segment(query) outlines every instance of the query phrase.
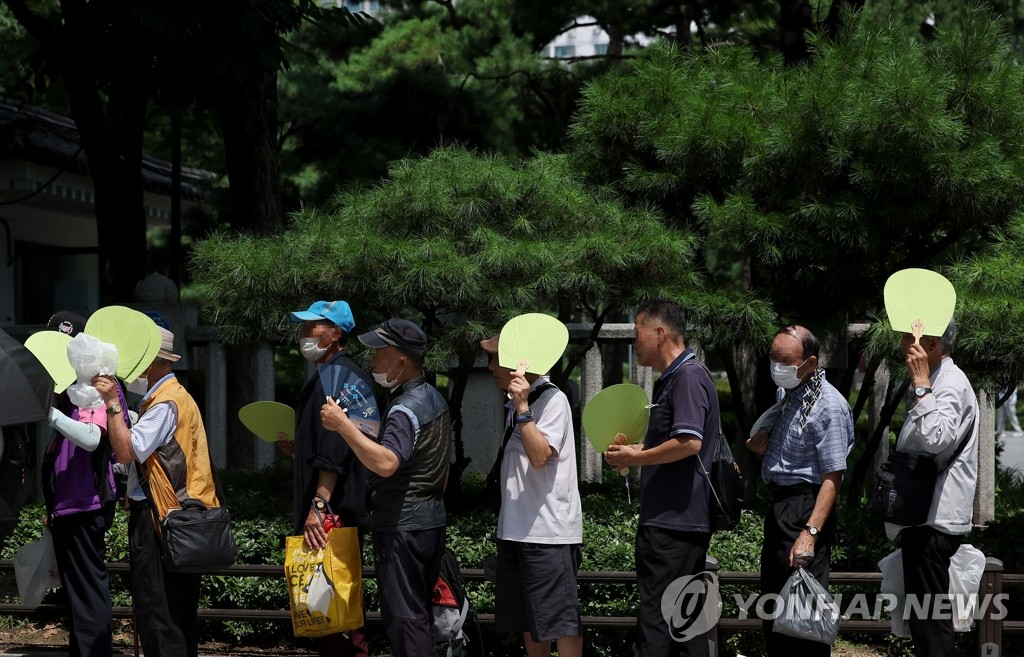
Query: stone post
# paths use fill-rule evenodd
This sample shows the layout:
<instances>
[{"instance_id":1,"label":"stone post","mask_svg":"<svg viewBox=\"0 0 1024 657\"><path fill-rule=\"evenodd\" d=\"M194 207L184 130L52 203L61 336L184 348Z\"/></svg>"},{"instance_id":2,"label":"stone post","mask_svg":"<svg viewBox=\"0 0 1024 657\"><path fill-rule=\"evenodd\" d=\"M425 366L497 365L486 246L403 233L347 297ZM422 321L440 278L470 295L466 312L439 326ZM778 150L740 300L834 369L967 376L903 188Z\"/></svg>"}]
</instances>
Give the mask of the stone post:
<instances>
[{"instance_id":1,"label":"stone post","mask_svg":"<svg viewBox=\"0 0 1024 657\"><path fill-rule=\"evenodd\" d=\"M585 407L588 402L603 389L603 371L600 345L596 343L584 355L581 374L581 408ZM582 481L595 482L602 482L602 457L594 449L590 442L584 435L580 441L580 468Z\"/></svg>"},{"instance_id":2,"label":"stone post","mask_svg":"<svg viewBox=\"0 0 1024 657\"><path fill-rule=\"evenodd\" d=\"M978 525L984 525L993 520L995 516L995 480L996 470L995 447L995 399L983 390L977 390L980 429L978 455L978 478L974 505L973 524Z\"/></svg>"}]
</instances>

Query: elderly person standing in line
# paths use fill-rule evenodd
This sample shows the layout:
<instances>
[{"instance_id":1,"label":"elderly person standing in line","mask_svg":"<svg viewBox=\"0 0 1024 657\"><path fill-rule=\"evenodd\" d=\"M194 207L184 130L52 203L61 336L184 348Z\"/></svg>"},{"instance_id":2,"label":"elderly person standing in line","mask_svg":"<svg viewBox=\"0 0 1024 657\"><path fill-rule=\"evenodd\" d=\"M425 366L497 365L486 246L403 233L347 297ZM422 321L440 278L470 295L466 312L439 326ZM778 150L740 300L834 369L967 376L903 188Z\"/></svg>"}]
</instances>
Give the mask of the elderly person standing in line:
<instances>
[{"instance_id":1,"label":"elderly person standing in line","mask_svg":"<svg viewBox=\"0 0 1024 657\"><path fill-rule=\"evenodd\" d=\"M830 551L835 538L837 519L837 500L848 455L855 437L850 408L846 399L826 380L824 370L818 367L819 345L817 338L803 326L788 326L778 331L770 349L772 379L785 393L782 409L772 429L760 431L747 441L748 448L764 457L761 473L772 494L772 502L764 521L764 539L761 556L761 594L779 594L796 566L802 566L827 589L830 570ZM763 629L768 657L798 657L830 654L830 645L774 633L772 620L764 620Z\"/></svg>"},{"instance_id":2,"label":"elderly person standing in line","mask_svg":"<svg viewBox=\"0 0 1024 657\"><path fill-rule=\"evenodd\" d=\"M560 657L582 656L582 629L576 576L581 562L582 512L577 479L577 464L571 406L567 398L545 375L515 372L498 364L498 335L480 343L489 358L489 368L498 388L508 393L506 437L501 458L501 505L497 527L498 550L496 592L496 627L499 633L521 633L529 657L550 655L553 641Z\"/></svg>"},{"instance_id":3,"label":"elderly person standing in line","mask_svg":"<svg viewBox=\"0 0 1024 657\"><path fill-rule=\"evenodd\" d=\"M696 454L704 464L711 464L720 434L720 413L717 391L708 369L685 344L685 313L682 305L672 300L660 298L649 301L637 308L635 348L638 364L661 369L661 377L655 382L648 430L643 445L611 444L604 457L616 469L641 466L641 500L635 552L640 608L637 621L637 643L641 657L666 657L670 655L706 656L710 653L706 631L683 641L676 639L662 613L662 598L673 580L698 576L706 567L707 551L711 536L708 477L698 468Z\"/></svg>"},{"instance_id":4,"label":"elderly person standing in line","mask_svg":"<svg viewBox=\"0 0 1024 657\"><path fill-rule=\"evenodd\" d=\"M920 657L955 657L955 640L953 622L949 613L936 613L935 597L949 593L949 563L972 526L974 500L978 474L979 408L976 396L970 382L951 356L956 334L956 325L953 319L941 337L924 335L916 345L912 334L904 333L901 344L911 380L912 401L909 405L895 449L900 452L933 454L939 472L925 524L909 527L886 523L886 532L890 539L901 538L905 594L931 600L930 613L910 615L909 624L916 655Z\"/></svg>"},{"instance_id":5,"label":"elderly person standing in line","mask_svg":"<svg viewBox=\"0 0 1024 657\"><path fill-rule=\"evenodd\" d=\"M423 366L428 337L418 326L404 319L392 318L373 331L357 336L361 343L374 349L372 364L374 380L389 391L378 441L362 433L332 399L322 407L323 427L338 432L370 473L372 537L384 628L396 657L428 657L433 654L434 644L431 602L444 551L446 517L444 500L452 443L451 419L447 404L438 390L426 381Z\"/></svg>"}]
</instances>

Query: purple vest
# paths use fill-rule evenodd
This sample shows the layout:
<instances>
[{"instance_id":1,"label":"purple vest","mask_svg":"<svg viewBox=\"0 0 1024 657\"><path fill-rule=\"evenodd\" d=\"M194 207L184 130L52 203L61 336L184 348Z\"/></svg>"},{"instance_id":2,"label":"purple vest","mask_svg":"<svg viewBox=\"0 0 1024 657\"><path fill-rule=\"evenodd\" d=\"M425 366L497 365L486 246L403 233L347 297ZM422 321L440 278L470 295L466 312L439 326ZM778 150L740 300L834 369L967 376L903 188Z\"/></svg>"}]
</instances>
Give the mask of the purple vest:
<instances>
[{"instance_id":1,"label":"purple vest","mask_svg":"<svg viewBox=\"0 0 1024 657\"><path fill-rule=\"evenodd\" d=\"M100 497L96 487L93 462L94 454L79 447L61 434L57 434L54 467L54 485L53 516L61 516L101 509ZM116 490L112 461L108 461L106 465L107 482L111 490ZM80 410L75 408L70 417L76 421L80 419ZM120 403L127 409L127 404L119 389ZM105 412L105 408L98 412Z\"/></svg>"}]
</instances>

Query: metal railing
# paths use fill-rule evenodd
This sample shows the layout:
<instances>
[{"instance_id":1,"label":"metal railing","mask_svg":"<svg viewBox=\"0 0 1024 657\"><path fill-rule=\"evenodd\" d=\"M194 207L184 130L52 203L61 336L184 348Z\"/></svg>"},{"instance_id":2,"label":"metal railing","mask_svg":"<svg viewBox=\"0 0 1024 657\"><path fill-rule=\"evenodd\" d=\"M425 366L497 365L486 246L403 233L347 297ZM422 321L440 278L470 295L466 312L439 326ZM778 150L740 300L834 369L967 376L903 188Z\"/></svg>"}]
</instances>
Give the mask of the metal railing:
<instances>
[{"instance_id":1,"label":"metal railing","mask_svg":"<svg viewBox=\"0 0 1024 657\"><path fill-rule=\"evenodd\" d=\"M1003 635L1010 634L1024 634L1024 621L1001 618L995 605L985 605L984 616L975 622L979 657L1003 657ZM291 622L291 612L287 609L200 608L197 618L207 621L262 621ZM1005 589L1024 589L1024 574L1003 573L1003 562L990 556L987 561L978 596L1002 594ZM69 610L65 605L43 604L34 608L19 604L0 603L0 614L33 618L66 618ZM709 639L720 646L727 633L761 631L762 621L756 618L723 618L711 630ZM204 573L213 576L236 577L283 577L282 565L234 565ZM629 571L579 571L577 580L583 584L636 584L636 573ZM878 588L882 580L882 574L871 572L832 572L829 578L830 586L849 586ZM582 620L584 627L597 630L630 630L636 627L636 616L584 616ZM891 631L889 620L843 620L840 625L840 634L885 634ZM722 571L717 573L720 585L744 585L756 588L759 583L759 573ZM462 577L469 582L485 580L484 569L461 569ZM126 563L108 563L108 570L113 574L129 576L131 567ZM113 607L114 618L133 619L134 607ZM479 613L475 615L480 625L491 625L495 622L493 613ZM381 621L379 612L367 611L367 625L378 625ZM363 567L363 579L374 579L376 570L372 567ZM0 570L13 570L13 560L0 560ZM707 564L708 571L717 572L717 564L711 559ZM135 651L138 656L137 637Z\"/></svg>"}]
</instances>

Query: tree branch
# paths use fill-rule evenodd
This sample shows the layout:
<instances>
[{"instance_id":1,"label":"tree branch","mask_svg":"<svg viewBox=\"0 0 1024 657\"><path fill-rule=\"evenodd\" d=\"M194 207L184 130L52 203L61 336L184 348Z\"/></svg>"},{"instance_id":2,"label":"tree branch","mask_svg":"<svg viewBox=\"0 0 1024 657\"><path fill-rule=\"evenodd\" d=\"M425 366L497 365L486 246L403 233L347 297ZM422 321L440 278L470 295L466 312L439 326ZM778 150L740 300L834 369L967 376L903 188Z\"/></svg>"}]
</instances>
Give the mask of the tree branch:
<instances>
[{"instance_id":1,"label":"tree branch","mask_svg":"<svg viewBox=\"0 0 1024 657\"><path fill-rule=\"evenodd\" d=\"M462 21L455 8L453 0L432 0L437 4L445 8L448 14L452 26L456 29L461 29L462 25Z\"/></svg>"},{"instance_id":2,"label":"tree branch","mask_svg":"<svg viewBox=\"0 0 1024 657\"><path fill-rule=\"evenodd\" d=\"M555 34L552 40L556 37L566 33L572 30L577 28L588 27L601 26L601 23L594 21L586 23L580 23L574 19L573 23L567 26L560 31Z\"/></svg>"}]
</instances>

